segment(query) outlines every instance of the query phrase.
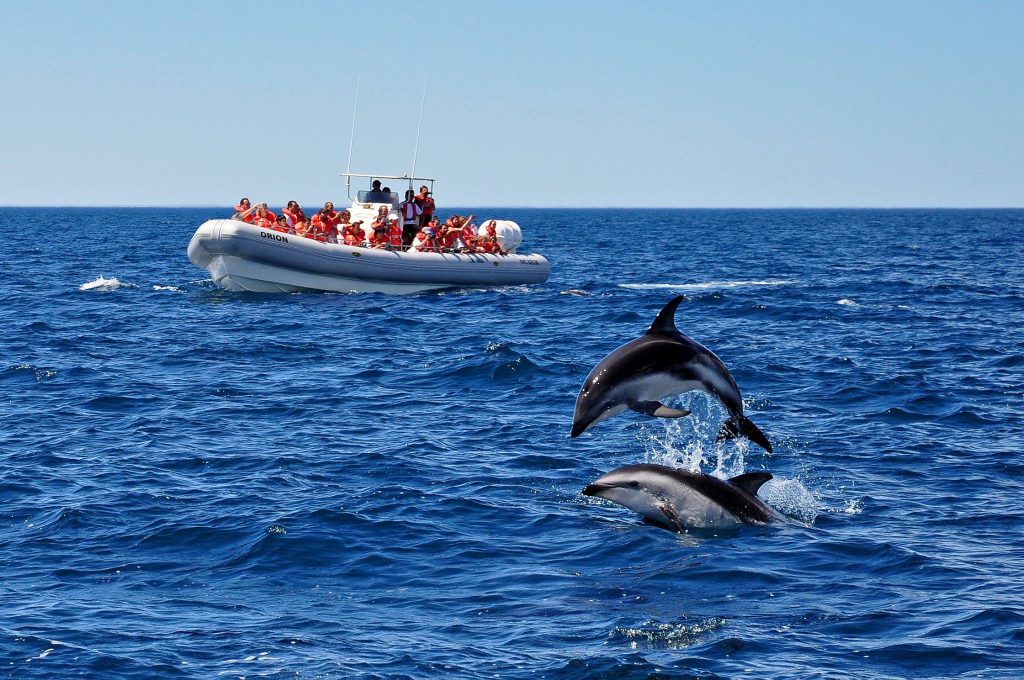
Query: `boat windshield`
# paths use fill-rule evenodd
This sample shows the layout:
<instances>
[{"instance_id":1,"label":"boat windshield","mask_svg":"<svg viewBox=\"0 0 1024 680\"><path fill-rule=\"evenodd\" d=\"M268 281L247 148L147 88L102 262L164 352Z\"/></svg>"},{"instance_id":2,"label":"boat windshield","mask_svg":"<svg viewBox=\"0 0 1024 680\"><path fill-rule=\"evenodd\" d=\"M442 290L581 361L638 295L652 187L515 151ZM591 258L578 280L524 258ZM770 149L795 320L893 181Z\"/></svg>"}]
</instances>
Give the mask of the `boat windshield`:
<instances>
[{"instance_id":1,"label":"boat windshield","mask_svg":"<svg viewBox=\"0 0 1024 680\"><path fill-rule=\"evenodd\" d=\"M365 190L358 191L358 202L363 203L382 203L389 204L393 207L397 208L399 204L399 196L397 192L389 192Z\"/></svg>"}]
</instances>

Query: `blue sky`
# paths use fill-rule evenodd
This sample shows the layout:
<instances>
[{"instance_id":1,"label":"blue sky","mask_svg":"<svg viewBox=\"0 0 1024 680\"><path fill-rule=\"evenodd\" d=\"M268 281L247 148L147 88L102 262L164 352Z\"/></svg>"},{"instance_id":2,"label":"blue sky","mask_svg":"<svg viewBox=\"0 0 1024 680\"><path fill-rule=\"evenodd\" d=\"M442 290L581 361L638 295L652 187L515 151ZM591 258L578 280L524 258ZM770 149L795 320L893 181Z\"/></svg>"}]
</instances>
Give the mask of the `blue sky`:
<instances>
[{"instance_id":1,"label":"blue sky","mask_svg":"<svg viewBox=\"0 0 1024 680\"><path fill-rule=\"evenodd\" d=\"M438 178L437 197L441 205L749 207L792 206L1024 206L1024 2L415 2L0 2L5 31L0 43L0 88L6 94L0 139L0 205L230 205L242 194L276 204L292 198L308 204L342 200L357 76L362 79L352 171L401 174L410 171L424 79L428 86L416 172Z\"/></svg>"}]
</instances>

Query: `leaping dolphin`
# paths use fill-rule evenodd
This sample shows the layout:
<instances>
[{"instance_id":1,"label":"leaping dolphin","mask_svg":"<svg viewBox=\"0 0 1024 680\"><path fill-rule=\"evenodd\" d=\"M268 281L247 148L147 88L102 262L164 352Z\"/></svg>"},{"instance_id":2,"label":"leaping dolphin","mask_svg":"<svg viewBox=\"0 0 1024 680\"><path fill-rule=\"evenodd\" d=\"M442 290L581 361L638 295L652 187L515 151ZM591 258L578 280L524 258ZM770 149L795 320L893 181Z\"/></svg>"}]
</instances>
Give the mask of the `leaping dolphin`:
<instances>
[{"instance_id":1,"label":"leaping dolphin","mask_svg":"<svg viewBox=\"0 0 1024 680\"><path fill-rule=\"evenodd\" d=\"M689 415L690 411L667 407L659 401L665 397L697 389L717 397L731 414L716 437L718 441L744 436L771 453L773 448L765 435L743 413L742 397L734 379L722 361L706 347L679 332L674 323L675 312L684 296L678 296L665 305L645 334L616 349L602 360L589 374L576 401L571 437L577 437L598 422L614 416L628 408L652 417L677 418Z\"/></svg>"},{"instance_id":2,"label":"leaping dolphin","mask_svg":"<svg viewBox=\"0 0 1024 680\"><path fill-rule=\"evenodd\" d=\"M757 490L773 476L765 472L754 472L723 480L701 473L695 473L652 464L641 464L619 468L601 477L583 490L584 495L604 498L637 512L653 523L680 533L688 528L723 528L746 524L763 524L778 520L780 516L756 496Z\"/></svg>"}]
</instances>

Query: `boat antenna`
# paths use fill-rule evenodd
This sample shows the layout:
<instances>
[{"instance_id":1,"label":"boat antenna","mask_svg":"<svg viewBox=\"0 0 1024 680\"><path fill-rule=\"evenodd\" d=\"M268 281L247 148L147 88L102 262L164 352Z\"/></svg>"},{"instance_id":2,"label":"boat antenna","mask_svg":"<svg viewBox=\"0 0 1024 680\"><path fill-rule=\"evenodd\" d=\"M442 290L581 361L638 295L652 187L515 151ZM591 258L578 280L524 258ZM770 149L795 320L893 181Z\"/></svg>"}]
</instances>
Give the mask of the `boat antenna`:
<instances>
[{"instance_id":1,"label":"boat antenna","mask_svg":"<svg viewBox=\"0 0 1024 680\"><path fill-rule=\"evenodd\" d=\"M422 125L423 114L427 87L427 81L425 78L424 82L419 119L412 163L412 168L409 179L409 188L412 189L415 175L415 170L418 152L418 147L420 139L420 133Z\"/></svg>"},{"instance_id":2,"label":"boat antenna","mask_svg":"<svg viewBox=\"0 0 1024 680\"><path fill-rule=\"evenodd\" d=\"M358 106L358 101L360 86L360 80L357 76L357 82L354 108L353 112L350 142L346 172L346 190L348 198L351 199L350 191L351 179L350 170L351 172L351 161L354 142L354 136L356 121L356 117Z\"/></svg>"}]
</instances>

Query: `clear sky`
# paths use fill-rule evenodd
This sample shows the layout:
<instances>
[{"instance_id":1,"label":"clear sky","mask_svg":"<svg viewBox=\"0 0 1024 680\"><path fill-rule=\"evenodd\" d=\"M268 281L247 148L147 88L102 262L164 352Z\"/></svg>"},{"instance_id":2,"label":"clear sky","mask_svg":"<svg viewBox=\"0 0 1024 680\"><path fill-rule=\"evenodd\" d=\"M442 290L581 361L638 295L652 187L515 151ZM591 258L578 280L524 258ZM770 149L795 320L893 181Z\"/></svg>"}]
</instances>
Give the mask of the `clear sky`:
<instances>
[{"instance_id":1,"label":"clear sky","mask_svg":"<svg viewBox=\"0 0 1024 680\"><path fill-rule=\"evenodd\" d=\"M357 76L362 79L351 170L402 175L411 169L424 79L427 91L416 172L435 178L439 205L750 207L791 206L1024 206L1024 2L830 2L481 1L357 2L61 2L0 0L0 91L4 92L0 149L0 205L232 205L242 194L277 205L291 197L309 205L345 198L340 172L346 168Z\"/></svg>"}]
</instances>

